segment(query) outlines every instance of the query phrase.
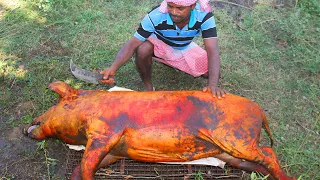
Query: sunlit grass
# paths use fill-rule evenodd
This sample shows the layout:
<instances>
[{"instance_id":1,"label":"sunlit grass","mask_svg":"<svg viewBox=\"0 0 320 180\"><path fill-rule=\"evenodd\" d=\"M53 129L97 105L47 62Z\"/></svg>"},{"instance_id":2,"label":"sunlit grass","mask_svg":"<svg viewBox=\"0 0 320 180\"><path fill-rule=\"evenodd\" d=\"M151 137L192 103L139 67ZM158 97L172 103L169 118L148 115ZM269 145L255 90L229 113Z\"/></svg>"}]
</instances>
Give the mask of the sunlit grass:
<instances>
[{"instance_id":1,"label":"sunlit grass","mask_svg":"<svg viewBox=\"0 0 320 180\"><path fill-rule=\"evenodd\" d=\"M20 0L0 0L0 5L6 8L12 9L20 7L24 4L24 2Z\"/></svg>"},{"instance_id":2,"label":"sunlit grass","mask_svg":"<svg viewBox=\"0 0 320 180\"><path fill-rule=\"evenodd\" d=\"M40 15L38 11L34 10L30 4L25 1L17 0L0 0L0 6L1 6L7 11L2 10L2 13L0 10L0 20L2 20L4 18L12 18L12 16L16 18L22 18L28 21L32 21L38 23L44 23L46 22L46 18Z\"/></svg>"},{"instance_id":3,"label":"sunlit grass","mask_svg":"<svg viewBox=\"0 0 320 180\"><path fill-rule=\"evenodd\" d=\"M24 67L23 65L18 66L17 59L17 57L15 56L6 55L5 53L0 50L0 77L6 77L10 79L17 78L21 78L21 79L25 78L25 77L28 72Z\"/></svg>"}]
</instances>

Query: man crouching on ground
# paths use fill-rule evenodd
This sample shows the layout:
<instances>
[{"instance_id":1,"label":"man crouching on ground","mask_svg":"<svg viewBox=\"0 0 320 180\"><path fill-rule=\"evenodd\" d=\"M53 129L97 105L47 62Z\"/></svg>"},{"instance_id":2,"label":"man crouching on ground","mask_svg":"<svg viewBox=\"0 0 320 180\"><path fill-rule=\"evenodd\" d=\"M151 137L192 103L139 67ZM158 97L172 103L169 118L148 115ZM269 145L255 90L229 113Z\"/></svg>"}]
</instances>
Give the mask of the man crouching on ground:
<instances>
[{"instance_id":1,"label":"man crouching on ground","mask_svg":"<svg viewBox=\"0 0 320 180\"><path fill-rule=\"evenodd\" d=\"M218 87L218 83L220 74L220 60L218 48L218 43L215 20L209 4L209 0L199 0L199 4L196 0L164 0L160 5L156 7L144 17L138 29L134 35L119 51L112 65L101 72L104 76L103 83L109 83L108 76L115 75L115 72L136 53L135 61L142 80L144 84L144 91L150 91L154 90L151 80L151 68L153 59L185 72L195 77L201 76L208 77L207 87L204 88L203 91L211 90L213 95L220 98L225 96L226 91ZM205 50L192 41L198 35L202 34Z\"/></svg>"}]
</instances>

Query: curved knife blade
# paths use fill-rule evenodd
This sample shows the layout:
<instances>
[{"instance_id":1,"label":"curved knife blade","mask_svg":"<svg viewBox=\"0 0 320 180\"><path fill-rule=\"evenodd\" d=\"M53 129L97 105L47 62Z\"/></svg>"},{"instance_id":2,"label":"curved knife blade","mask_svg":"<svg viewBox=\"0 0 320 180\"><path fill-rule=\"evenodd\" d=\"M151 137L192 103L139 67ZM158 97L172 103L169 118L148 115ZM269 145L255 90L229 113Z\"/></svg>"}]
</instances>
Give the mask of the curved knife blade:
<instances>
[{"instance_id":1,"label":"curved knife blade","mask_svg":"<svg viewBox=\"0 0 320 180\"><path fill-rule=\"evenodd\" d=\"M93 72L83 69L80 68L75 65L71 59L70 62L70 69L73 75L77 78L84 81L91 83L98 84L102 79L103 81L103 74L97 73L98 72ZM115 77L113 76L109 76L109 78L113 78L115 82Z\"/></svg>"}]
</instances>

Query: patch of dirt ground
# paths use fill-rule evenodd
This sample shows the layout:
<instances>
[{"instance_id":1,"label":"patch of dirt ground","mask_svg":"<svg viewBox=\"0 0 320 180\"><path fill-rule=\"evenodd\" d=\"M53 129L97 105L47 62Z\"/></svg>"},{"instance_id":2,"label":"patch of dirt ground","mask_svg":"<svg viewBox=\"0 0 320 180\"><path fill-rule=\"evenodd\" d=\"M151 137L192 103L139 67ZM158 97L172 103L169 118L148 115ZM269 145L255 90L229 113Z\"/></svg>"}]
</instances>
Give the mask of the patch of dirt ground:
<instances>
[{"instance_id":1,"label":"patch of dirt ground","mask_svg":"<svg viewBox=\"0 0 320 180\"><path fill-rule=\"evenodd\" d=\"M23 134L23 130L24 126L14 127L8 125L2 120L0 124L0 179L24 179L28 180L41 179L64 179L65 174L65 170L66 154L67 150L65 146L60 142L56 140L50 139L46 141L44 148L40 147L38 141L32 139L27 137Z\"/></svg>"}]
</instances>

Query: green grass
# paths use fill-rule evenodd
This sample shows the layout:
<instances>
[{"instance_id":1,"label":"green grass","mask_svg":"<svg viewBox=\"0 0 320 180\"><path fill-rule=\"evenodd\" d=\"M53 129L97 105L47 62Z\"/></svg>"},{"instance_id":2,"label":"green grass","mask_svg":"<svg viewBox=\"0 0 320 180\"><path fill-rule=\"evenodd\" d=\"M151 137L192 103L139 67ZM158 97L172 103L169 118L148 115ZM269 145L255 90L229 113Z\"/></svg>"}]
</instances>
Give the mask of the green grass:
<instances>
[{"instance_id":1,"label":"green grass","mask_svg":"<svg viewBox=\"0 0 320 180\"><path fill-rule=\"evenodd\" d=\"M320 35L320 23L319 16L313 14L318 8L310 8L308 3L309 11L302 5L292 9L276 9L266 5L259 5L251 12L240 12L242 20L238 22L239 29L233 29L234 15L224 10L215 10L215 16L217 21L220 47L222 76L221 85L231 93L241 95L254 100L260 104L266 112L274 135L277 141L275 149L285 170L291 175L305 179L320 179L318 171L320 162L319 140L320 118ZM22 1L16 0L16 5L8 4L9 1L0 0L0 102L1 118L8 126L16 126L26 124L56 102L58 96L47 88L48 84L56 80L62 80L77 88L90 89L109 89L109 86L90 84L74 79L69 70L69 61L71 57L77 65L84 68L99 71L110 65L122 44L127 40L131 38L145 13L159 1L107 1L97 0L87 1L81 0L69 1L65 0L51 1L30 0ZM154 63L153 76L153 81L157 89L162 90L201 89L207 81L201 78L195 78L158 63ZM124 87L139 90L143 87L133 62L131 60L117 72L117 84ZM17 115L19 109L22 113Z\"/></svg>"}]
</instances>

